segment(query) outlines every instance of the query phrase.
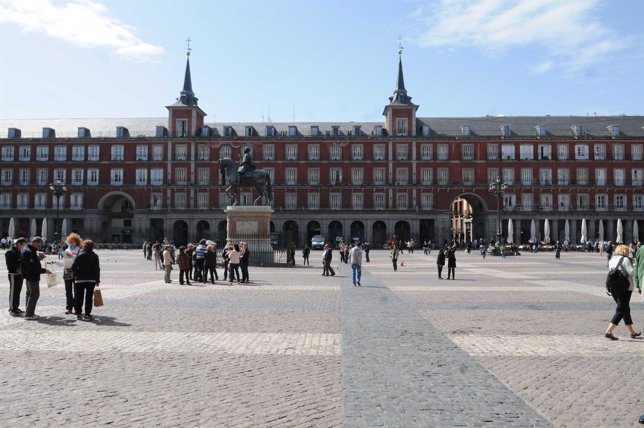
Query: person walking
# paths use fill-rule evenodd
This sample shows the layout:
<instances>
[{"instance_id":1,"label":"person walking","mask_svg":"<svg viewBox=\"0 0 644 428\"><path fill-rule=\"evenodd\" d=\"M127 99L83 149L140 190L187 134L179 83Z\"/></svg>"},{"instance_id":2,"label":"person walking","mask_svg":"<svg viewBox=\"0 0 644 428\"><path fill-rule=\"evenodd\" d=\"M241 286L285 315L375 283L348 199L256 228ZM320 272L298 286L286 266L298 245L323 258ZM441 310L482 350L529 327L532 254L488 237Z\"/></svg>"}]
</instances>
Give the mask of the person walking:
<instances>
[{"instance_id":1,"label":"person walking","mask_svg":"<svg viewBox=\"0 0 644 428\"><path fill-rule=\"evenodd\" d=\"M204 274L205 255L207 248L206 241L205 239L201 239L196 247L194 251L194 272L193 277L196 282L206 282L202 280Z\"/></svg>"},{"instance_id":2,"label":"person walking","mask_svg":"<svg viewBox=\"0 0 644 428\"><path fill-rule=\"evenodd\" d=\"M228 279L231 285L236 278L238 284L240 281L239 271L240 257L240 250L237 244L234 245L230 244L228 249L229 265L229 274Z\"/></svg>"},{"instance_id":3,"label":"person walking","mask_svg":"<svg viewBox=\"0 0 644 428\"><path fill-rule=\"evenodd\" d=\"M219 280L216 268L217 266L217 261L216 244L209 244L207 248L205 255L204 272L203 279L203 283L207 283L208 273L210 276L210 280L213 285L215 280Z\"/></svg>"},{"instance_id":4,"label":"person walking","mask_svg":"<svg viewBox=\"0 0 644 428\"><path fill-rule=\"evenodd\" d=\"M240 256L240 265L241 273L242 277L240 283L249 283L249 277L248 268L249 264L250 254L247 243L241 241Z\"/></svg>"},{"instance_id":5,"label":"person walking","mask_svg":"<svg viewBox=\"0 0 644 428\"><path fill-rule=\"evenodd\" d=\"M90 321L94 319L91 314L93 305L94 289L100 282L100 268L99 257L94 252L94 242L90 240L84 240L81 244L82 251L75 259L71 268L73 272L75 280L75 310L78 320ZM83 303L85 304L84 316L82 315Z\"/></svg>"},{"instance_id":6,"label":"person walking","mask_svg":"<svg viewBox=\"0 0 644 428\"><path fill-rule=\"evenodd\" d=\"M70 315L75 306L74 291L74 276L71 268L73 263L81 250L80 246L82 241L80 236L76 233L70 233L66 239L67 248L62 252L63 256L63 279L65 284L66 302L66 307L65 314Z\"/></svg>"},{"instance_id":7,"label":"person walking","mask_svg":"<svg viewBox=\"0 0 644 428\"><path fill-rule=\"evenodd\" d=\"M173 268L172 266L174 262L170 245L165 245L163 253L163 262L165 273L164 280L166 284L172 283L171 276L171 272Z\"/></svg>"},{"instance_id":8,"label":"person walking","mask_svg":"<svg viewBox=\"0 0 644 428\"><path fill-rule=\"evenodd\" d=\"M6 266L8 271L9 287L9 312L11 316L20 316L24 312L19 308L20 304L20 296L23 284L23 279L21 266L22 252L27 245L27 240L21 237L16 239L14 245L9 249L5 253Z\"/></svg>"},{"instance_id":9,"label":"person walking","mask_svg":"<svg viewBox=\"0 0 644 428\"><path fill-rule=\"evenodd\" d=\"M436 261L438 272L438 278L443 280L442 275L442 271L445 264L446 257L445 250L446 249L442 248L438 250L437 263Z\"/></svg>"},{"instance_id":10,"label":"person walking","mask_svg":"<svg viewBox=\"0 0 644 428\"><path fill-rule=\"evenodd\" d=\"M152 245L152 251L154 256L155 264L155 270L159 269L160 270L164 269L163 263L162 260L163 255L162 254L162 249L161 245L157 242L154 242L156 243Z\"/></svg>"},{"instance_id":11,"label":"person walking","mask_svg":"<svg viewBox=\"0 0 644 428\"><path fill-rule=\"evenodd\" d=\"M179 250L179 254L177 255L176 260L179 270L179 281L180 285L184 285L184 283L191 286L189 275L190 263L190 259L188 255L185 250L186 250L186 246L180 246Z\"/></svg>"},{"instance_id":12,"label":"person walking","mask_svg":"<svg viewBox=\"0 0 644 428\"><path fill-rule=\"evenodd\" d=\"M360 279L361 281L362 250L358 243L354 243L353 248L349 252L348 258L352 269L352 273L353 285L361 286Z\"/></svg>"},{"instance_id":13,"label":"person walking","mask_svg":"<svg viewBox=\"0 0 644 428\"><path fill-rule=\"evenodd\" d=\"M450 279L455 280L456 257L455 258L456 249L456 245L454 244L448 249L446 257L447 257L448 265L448 275L447 279Z\"/></svg>"},{"instance_id":14,"label":"person walking","mask_svg":"<svg viewBox=\"0 0 644 428\"><path fill-rule=\"evenodd\" d=\"M40 275L43 273L51 273L48 269L42 268L41 261L45 256L39 252L45 243L41 237L35 236L31 241L24 249L22 254L21 265L22 274L26 282L27 289L26 294L27 300L25 314L25 320L37 320L41 317L35 314L36 307L40 294Z\"/></svg>"},{"instance_id":15,"label":"person walking","mask_svg":"<svg viewBox=\"0 0 644 428\"><path fill-rule=\"evenodd\" d=\"M560 256L562 247L560 241L557 240L555 246L555 257L556 259L560 259Z\"/></svg>"},{"instance_id":16,"label":"person walking","mask_svg":"<svg viewBox=\"0 0 644 428\"><path fill-rule=\"evenodd\" d=\"M143 254L144 258L146 258L147 248L147 241L144 241L142 246Z\"/></svg>"},{"instance_id":17,"label":"person walking","mask_svg":"<svg viewBox=\"0 0 644 428\"><path fill-rule=\"evenodd\" d=\"M371 245L368 241L364 244L364 248L365 262L369 263L370 261L370 259L369 254Z\"/></svg>"},{"instance_id":18,"label":"person walking","mask_svg":"<svg viewBox=\"0 0 644 428\"><path fill-rule=\"evenodd\" d=\"M309 261L310 251L311 251L308 245L308 244L303 248L302 252L303 260L303 265L305 266L310 265Z\"/></svg>"},{"instance_id":19,"label":"person walking","mask_svg":"<svg viewBox=\"0 0 644 428\"><path fill-rule=\"evenodd\" d=\"M610 259L608 269L620 269L623 275L628 278L629 284L628 289L615 291L611 293L617 305L615 312L609 324L605 333L605 337L612 340L619 340L613 333L622 319L623 319L631 338L634 339L641 336L641 332L636 332L633 327L633 323L630 312L630 299L635 287L635 270L631 258L631 249L625 245L620 244L616 246L613 252L614 256Z\"/></svg>"},{"instance_id":20,"label":"person walking","mask_svg":"<svg viewBox=\"0 0 644 428\"><path fill-rule=\"evenodd\" d=\"M390 257L392 261L394 271L397 271L397 267L398 259L400 254L400 250L398 246L399 245L394 245L391 251L390 252Z\"/></svg>"},{"instance_id":21,"label":"person walking","mask_svg":"<svg viewBox=\"0 0 644 428\"><path fill-rule=\"evenodd\" d=\"M335 272L331 266L332 259L333 255L332 256L333 252L329 244L325 244L323 252L323 272L322 276L335 276Z\"/></svg>"},{"instance_id":22,"label":"person walking","mask_svg":"<svg viewBox=\"0 0 644 428\"><path fill-rule=\"evenodd\" d=\"M639 245L635 256L635 260L636 258L634 277L636 281L636 286L637 286L643 302L644 302L644 291L643 293L644 286L643 282L644 276L644 245Z\"/></svg>"},{"instance_id":23,"label":"person walking","mask_svg":"<svg viewBox=\"0 0 644 428\"><path fill-rule=\"evenodd\" d=\"M229 246L225 245L222 251L222 264L224 275L223 280L226 281L228 277L228 269L229 263L228 250Z\"/></svg>"}]
</instances>

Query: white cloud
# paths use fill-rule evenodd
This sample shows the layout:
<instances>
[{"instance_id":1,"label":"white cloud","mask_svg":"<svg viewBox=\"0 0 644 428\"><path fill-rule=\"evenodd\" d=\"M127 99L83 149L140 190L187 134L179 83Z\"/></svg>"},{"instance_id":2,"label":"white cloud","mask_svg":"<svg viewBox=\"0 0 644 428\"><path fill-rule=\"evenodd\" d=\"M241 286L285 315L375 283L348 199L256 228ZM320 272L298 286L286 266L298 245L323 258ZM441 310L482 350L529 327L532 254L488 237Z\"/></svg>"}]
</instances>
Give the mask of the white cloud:
<instances>
[{"instance_id":1,"label":"white cloud","mask_svg":"<svg viewBox=\"0 0 644 428\"><path fill-rule=\"evenodd\" d=\"M598 11L601 0L584 0L580 1L558 0L442 0L438 5L425 9L425 23L430 29L423 33L419 40L421 45L440 47L479 47L489 54L501 54L512 48L525 48L534 49L535 55L539 57L531 71L542 73L559 67L571 72L577 72L586 67L607 60L607 55L626 48L632 40L621 37L602 24L598 17L602 16Z\"/></svg>"},{"instance_id":2,"label":"white cloud","mask_svg":"<svg viewBox=\"0 0 644 428\"><path fill-rule=\"evenodd\" d=\"M0 0L0 23L14 23L26 31L43 33L50 37L60 39L78 46L90 48L105 47L110 49L117 54L128 58L144 60L155 60L164 52L163 48L143 41L135 35L135 28L125 24L113 17L109 16L109 11L104 5L92 0L73 0L62 2L55 2L51 0Z\"/></svg>"}]
</instances>

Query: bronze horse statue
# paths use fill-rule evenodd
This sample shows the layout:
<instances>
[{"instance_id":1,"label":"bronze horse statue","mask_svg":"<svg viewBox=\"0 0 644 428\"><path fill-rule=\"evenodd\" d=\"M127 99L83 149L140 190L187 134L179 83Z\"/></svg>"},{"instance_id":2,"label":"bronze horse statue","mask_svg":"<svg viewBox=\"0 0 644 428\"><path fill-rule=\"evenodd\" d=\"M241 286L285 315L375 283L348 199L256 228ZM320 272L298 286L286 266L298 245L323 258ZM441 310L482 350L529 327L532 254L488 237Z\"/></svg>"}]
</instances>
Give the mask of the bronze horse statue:
<instances>
[{"instance_id":1,"label":"bronze horse statue","mask_svg":"<svg viewBox=\"0 0 644 428\"><path fill-rule=\"evenodd\" d=\"M253 205L263 205L263 199L266 198L266 205L269 205L273 198L271 181L271 177L267 171L262 169L258 169L242 174L238 173L238 165L233 159L227 158L223 158L218 160L224 183L230 185L225 191L231 199L231 206L237 205L237 188L249 187L254 188L259 192L259 197L253 201Z\"/></svg>"}]
</instances>

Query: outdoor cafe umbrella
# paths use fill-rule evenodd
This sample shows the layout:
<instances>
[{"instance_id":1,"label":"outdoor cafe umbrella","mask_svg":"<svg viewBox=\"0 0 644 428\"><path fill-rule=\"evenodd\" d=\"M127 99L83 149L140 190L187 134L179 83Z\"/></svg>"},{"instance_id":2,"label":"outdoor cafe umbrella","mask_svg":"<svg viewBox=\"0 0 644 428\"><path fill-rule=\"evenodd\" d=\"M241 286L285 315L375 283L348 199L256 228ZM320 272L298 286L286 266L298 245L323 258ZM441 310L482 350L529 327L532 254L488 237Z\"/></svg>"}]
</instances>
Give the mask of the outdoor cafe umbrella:
<instances>
[{"instance_id":1,"label":"outdoor cafe umbrella","mask_svg":"<svg viewBox=\"0 0 644 428\"><path fill-rule=\"evenodd\" d=\"M513 242L513 223L512 219L508 219L507 236L507 243L512 244Z\"/></svg>"},{"instance_id":2,"label":"outdoor cafe umbrella","mask_svg":"<svg viewBox=\"0 0 644 428\"><path fill-rule=\"evenodd\" d=\"M530 240L531 242L535 242L537 241L536 234L536 228L535 221L533 220L531 221L530 232Z\"/></svg>"},{"instance_id":3,"label":"outdoor cafe umbrella","mask_svg":"<svg viewBox=\"0 0 644 428\"><path fill-rule=\"evenodd\" d=\"M68 234L68 220L69 219L65 218L62 220L61 233L61 237L64 239Z\"/></svg>"},{"instance_id":4,"label":"outdoor cafe umbrella","mask_svg":"<svg viewBox=\"0 0 644 428\"><path fill-rule=\"evenodd\" d=\"M47 223L47 218L44 218L42 222L41 232L41 236L43 240L46 240L47 238L48 230L47 226L48 222Z\"/></svg>"},{"instance_id":5,"label":"outdoor cafe umbrella","mask_svg":"<svg viewBox=\"0 0 644 428\"><path fill-rule=\"evenodd\" d=\"M623 227L621 219L618 219L617 222L617 232L616 243L623 243L623 239L622 234L623 236Z\"/></svg>"},{"instance_id":6,"label":"outdoor cafe umbrella","mask_svg":"<svg viewBox=\"0 0 644 428\"><path fill-rule=\"evenodd\" d=\"M633 223L632 234L633 232L633 242L637 243L639 240L639 233L638 224L637 220L634 220Z\"/></svg>"},{"instance_id":7,"label":"outdoor cafe umbrella","mask_svg":"<svg viewBox=\"0 0 644 428\"><path fill-rule=\"evenodd\" d=\"M546 244L550 243L550 229L549 220L547 219L545 219L544 224L544 241Z\"/></svg>"},{"instance_id":8,"label":"outdoor cafe umbrella","mask_svg":"<svg viewBox=\"0 0 644 428\"><path fill-rule=\"evenodd\" d=\"M603 220L600 220L599 223L599 229L598 234L599 238L598 238L600 242L603 242L604 240L604 231Z\"/></svg>"},{"instance_id":9,"label":"outdoor cafe umbrella","mask_svg":"<svg viewBox=\"0 0 644 428\"><path fill-rule=\"evenodd\" d=\"M10 219L8 229L8 237L10 238L14 238L15 232L15 221L13 217L11 218Z\"/></svg>"},{"instance_id":10,"label":"outdoor cafe umbrella","mask_svg":"<svg viewBox=\"0 0 644 428\"><path fill-rule=\"evenodd\" d=\"M584 218L582 219L581 228L581 235L580 242L582 245L586 244L587 240L587 230L586 219Z\"/></svg>"},{"instance_id":11,"label":"outdoor cafe umbrella","mask_svg":"<svg viewBox=\"0 0 644 428\"><path fill-rule=\"evenodd\" d=\"M34 218L32 218L30 224L30 237L33 237L37 235L37 228L36 219Z\"/></svg>"},{"instance_id":12,"label":"outdoor cafe umbrella","mask_svg":"<svg viewBox=\"0 0 644 428\"><path fill-rule=\"evenodd\" d=\"M570 229L569 220L566 220L565 222L564 235L564 240L568 243L570 243Z\"/></svg>"}]
</instances>

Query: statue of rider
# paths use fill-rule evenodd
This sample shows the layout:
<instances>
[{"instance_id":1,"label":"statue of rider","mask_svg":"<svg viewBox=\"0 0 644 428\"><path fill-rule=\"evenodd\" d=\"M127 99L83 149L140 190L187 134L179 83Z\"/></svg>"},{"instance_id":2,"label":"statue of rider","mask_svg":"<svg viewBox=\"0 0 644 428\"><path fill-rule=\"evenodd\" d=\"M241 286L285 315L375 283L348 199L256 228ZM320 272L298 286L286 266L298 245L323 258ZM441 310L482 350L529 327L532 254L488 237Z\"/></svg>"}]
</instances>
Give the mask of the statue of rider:
<instances>
[{"instance_id":1,"label":"statue of rider","mask_svg":"<svg viewBox=\"0 0 644 428\"><path fill-rule=\"evenodd\" d=\"M244 154L242 160L238 169L238 173L242 175L248 172L253 172L256 168L255 164L252 158L251 151L250 147L245 147Z\"/></svg>"}]
</instances>

